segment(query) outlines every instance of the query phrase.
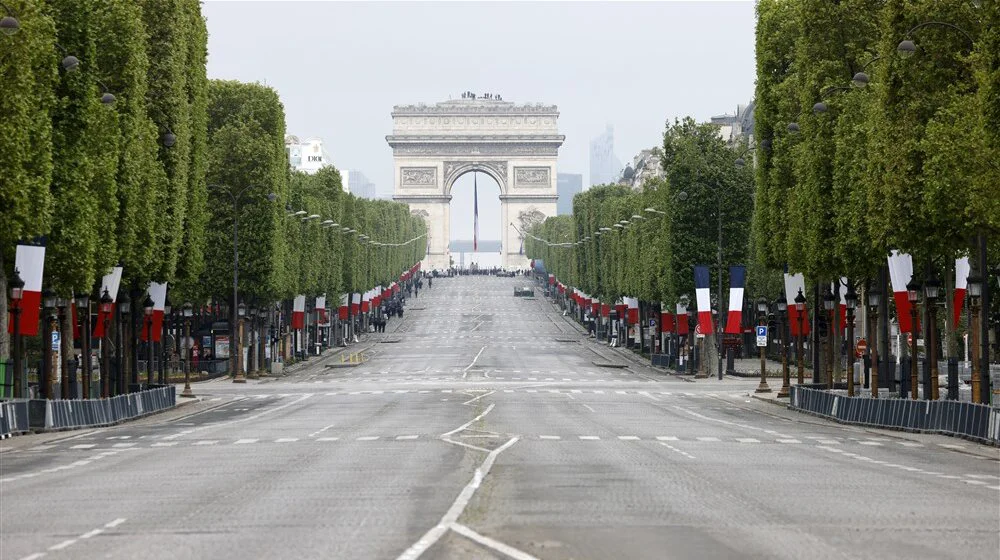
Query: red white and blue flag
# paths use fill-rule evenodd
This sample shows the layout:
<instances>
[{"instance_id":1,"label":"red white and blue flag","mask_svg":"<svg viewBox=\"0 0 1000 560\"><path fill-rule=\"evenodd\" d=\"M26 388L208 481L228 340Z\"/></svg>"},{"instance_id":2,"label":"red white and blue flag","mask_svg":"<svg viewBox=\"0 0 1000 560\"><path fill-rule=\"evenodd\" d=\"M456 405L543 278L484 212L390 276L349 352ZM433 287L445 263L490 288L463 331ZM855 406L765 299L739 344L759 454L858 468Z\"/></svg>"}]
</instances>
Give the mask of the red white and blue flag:
<instances>
[{"instance_id":1,"label":"red white and blue flag","mask_svg":"<svg viewBox=\"0 0 1000 560\"><path fill-rule=\"evenodd\" d=\"M300 330L304 328L305 324L305 319L304 315L305 311L305 295L297 295L293 301L293 308L291 326L293 330Z\"/></svg>"},{"instance_id":2,"label":"red white and blue flag","mask_svg":"<svg viewBox=\"0 0 1000 560\"><path fill-rule=\"evenodd\" d=\"M741 327L746 271L745 266L739 265L735 266L731 266L729 271L730 283L729 306L727 321L725 329L725 334L741 334Z\"/></svg>"},{"instance_id":3,"label":"red white and blue flag","mask_svg":"<svg viewBox=\"0 0 1000 560\"><path fill-rule=\"evenodd\" d=\"M25 336L36 336L38 333L45 251L45 246L18 245L16 250L15 263L15 268L24 283L21 299L18 305L20 309L19 323L20 335ZM8 325L8 331L13 333L13 314L11 314Z\"/></svg>"},{"instance_id":4,"label":"red white and blue flag","mask_svg":"<svg viewBox=\"0 0 1000 560\"><path fill-rule=\"evenodd\" d=\"M150 326L144 325L139 339L144 342L148 341L148 335L151 334L153 342L160 342L167 290L167 284L163 283L151 282L147 288L147 292L153 302L153 309Z\"/></svg>"},{"instance_id":5,"label":"red white and blue flag","mask_svg":"<svg viewBox=\"0 0 1000 560\"><path fill-rule=\"evenodd\" d=\"M712 322L710 296L709 289L710 275L708 266L699 265L694 268L695 278L696 298L698 314L698 325L701 335L711 335L714 331L714 327Z\"/></svg>"},{"instance_id":6,"label":"red white and blue flag","mask_svg":"<svg viewBox=\"0 0 1000 560\"><path fill-rule=\"evenodd\" d=\"M123 267L113 267L110 273L103 276L99 296L103 297L106 290L112 301L112 307L110 312L106 314L99 309L97 320L93 330L93 336L96 338L102 338L105 334L105 329L104 324L106 319L110 320L116 308L116 301L123 271Z\"/></svg>"},{"instance_id":7,"label":"red white and blue flag","mask_svg":"<svg viewBox=\"0 0 1000 560\"><path fill-rule=\"evenodd\" d=\"M954 295L953 325L958 325L966 294L968 278L970 271L970 265L968 257L957 259L955 265L956 277Z\"/></svg>"},{"instance_id":8,"label":"red white and blue flag","mask_svg":"<svg viewBox=\"0 0 1000 560\"><path fill-rule=\"evenodd\" d=\"M795 299L801 292L805 298L805 287L803 273L792 274L784 273L785 292L790 331L792 336L799 336L800 332L799 327L799 312L796 306ZM801 323L802 329L802 335L808 336L810 331L808 313L808 304L805 304L802 313Z\"/></svg>"},{"instance_id":9,"label":"red white and blue flag","mask_svg":"<svg viewBox=\"0 0 1000 560\"><path fill-rule=\"evenodd\" d=\"M477 173L474 173L474 252L478 252L479 215L478 217L478 200Z\"/></svg>"},{"instance_id":10,"label":"red white and blue flag","mask_svg":"<svg viewBox=\"0 0 1000 560\"><path fill-rule=\"evenodd\" d=\"M911 255L893 250L887 258L891 282L895 301L900 332L905 333L912 333L912 325L909 300L906 287L912 278L913 268Z\"/></svg>"}]
</instances>

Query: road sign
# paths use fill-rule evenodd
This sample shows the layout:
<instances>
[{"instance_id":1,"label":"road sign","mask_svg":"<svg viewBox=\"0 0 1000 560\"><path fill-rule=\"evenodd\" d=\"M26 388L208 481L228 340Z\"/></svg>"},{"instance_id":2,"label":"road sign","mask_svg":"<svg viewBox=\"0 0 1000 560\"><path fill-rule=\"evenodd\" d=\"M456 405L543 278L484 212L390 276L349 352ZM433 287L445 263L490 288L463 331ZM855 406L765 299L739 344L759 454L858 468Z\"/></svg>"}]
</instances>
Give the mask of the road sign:
<instances>
[{"instance_id":1,"label":"road sign","mask_svg":"<svg viewBox=\"0 0 1000 560\"><path fill-rule=\"evenodd\" d=\"M863 338L858 340L856 347L856 358L862 358L866 354L867 348L867 341Z\"/></svg>"},{"instance_id":2,"label":"road sign","mask_svg":"<svg viewBox=\"0 0 1000 560\"><path fill-rule=\"evenodd\" d=\"M649 319L648 323L650 328L654 328L656 327L656 323L655 319Z\"/></svg>"},{"instance_id":3,"label":"road sign","mask_svg":"<svg viewBox=\"0 0 1000 560\"><path fill-rule=\"evenodd\" d=\"M52 331L51 336L51 349L54 351L60 351L60 331Z\"/></svg>"},{"instance_id":4,"label":"road sign","mask_svg":"<svg viewBox=\"0 0 1000 560\"><path fill-rule=\"evenodd\" d=\"M759 347L767 347L767 326L760 325L756 327L756 345Z\"/></svg>"}]
</instances>

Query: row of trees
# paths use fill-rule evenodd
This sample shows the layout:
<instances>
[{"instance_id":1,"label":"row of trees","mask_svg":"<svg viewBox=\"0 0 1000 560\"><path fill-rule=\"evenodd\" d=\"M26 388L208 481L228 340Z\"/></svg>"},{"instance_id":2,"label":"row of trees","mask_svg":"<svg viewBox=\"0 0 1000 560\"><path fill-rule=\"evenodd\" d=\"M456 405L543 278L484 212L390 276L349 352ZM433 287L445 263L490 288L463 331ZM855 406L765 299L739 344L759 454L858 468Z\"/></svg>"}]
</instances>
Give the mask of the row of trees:
<instances>
[{"instance_id":1,"label":"row of trees","mask_svg":"<svg viewBox=\"0 0 1000 560\"><path fill-rule=\"evenodd\" d=\"M891 249L913 254L917 269L947 270L956 257L968 254L975 237L1000 233L1000 136L996 124L1000 93L1000 7L994 2L942 2L935 0L806 0L799 2L764 0L758 3L755 133L761 148L756 151L757 198L753 223L754 251L759 262L775 270L787 266L824 282L843 275L857 279L875 276ZM902 40L912 40L916 48L909 58L896 53ZM862 71L868 87L852 87L852 79Z\"/></svg>"},{"instance_id":2,"label":"row of trees","mask_svg":"<svg viewBox=\"0 0 1000 560\"><path fill-rule=\"evenodd\" d=\"M149 281L167 282L172 303L229 297L233 267L232 221L239 216L240 291L250 299L267 303L296 295L360 291L388 281L419 260L424 248L418 240L403 246L362 246L359 242L401 243L426 232L422 219L411 217L406 206L385 201L364 201L342 191L340 175L333 167L310 177L290 171L284 146L285 116L277 92L263 85L206 79L207 33L198 0L13 0L5 2L21 24L18 34L1 37L0 78L6 89L0 101L0 204L4 215L0 229L0 321L6 324L8 287L16 243L43 241L47 248L43 287L67 299L78 293L94 293L101 277L116 263L124 267L123 289L144 288ZM301 209L354 230L351 234L293 213Z\"/></svg>"},{"instance_id":3,"label":"row of trees","mask_svg":"<svg viewBox=\"0 0 1000 560\"><path fill-rule=\"evenodd\" d=\"M618 184L594 187L575 196L572 216L551 217L530 231L526 243L527 254L532 258L544 260L546 269L564 282L610 303L625 295L649 302L675 302L682 295L694 296L693 266L697 264L715 265L718 256L720 220L722 261L724 265L746 262L753 193L752 173L736 164L740 154L722 141L713 125L696 123L690 118L667 125L660 154L664 177L648 180L640 192Z\"/></svg>"}]
</instances>

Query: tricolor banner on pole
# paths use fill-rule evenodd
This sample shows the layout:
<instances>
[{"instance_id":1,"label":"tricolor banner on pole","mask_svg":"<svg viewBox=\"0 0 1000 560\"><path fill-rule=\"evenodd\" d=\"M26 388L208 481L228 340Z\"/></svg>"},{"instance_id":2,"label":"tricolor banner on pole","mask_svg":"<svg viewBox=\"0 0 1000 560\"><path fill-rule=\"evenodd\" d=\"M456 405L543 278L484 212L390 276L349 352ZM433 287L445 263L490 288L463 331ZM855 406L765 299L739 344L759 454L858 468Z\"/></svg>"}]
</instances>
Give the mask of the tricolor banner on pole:
<instances>
[{"instance_id":1,"label":"tricolor banner on pole","mask_svg":"<svg viewBox=\"0 0 1000 560\"><path fill-rule=\"evenodd\" d=\"M305 320L304 316L305 312L305 295L297 295L293 301L293 308L291 324L292 329L299 330L303 329L305 325Z\"/></svg>"},{"instance_id":2,"label":"tricolor banner on pole","mask_svg":"<svg viewBox=\"0 0 1000 560\"><path fill-rule=\"evenodd\" d=\"M831 283L831 293L839 293L839 304L838 308L839 314L839 320L840 329L842 334L846 331L847 321L847 311L846 296L848 281L847 277L840 277L839 290L837 290L838 286L834 283ZM833 320L832 314L830 319Z\"/></svg>"},{"instance_id":3,"label":"tricolor banner on pole","mask_svg":"<svg viewBox=\"0 0 1000 560\"><path fill-rule=\"evenodd\" d=\"M739 335L742 331L741 327L746 271L745 266L739 265L735 266L731 266L729 271L730 281L729 307L726 326L724 330L725 334L732 334Z\"/></svg>"},{"instance_id":4,"label":"tricolor banner on pole","mask_svg":"<svg viewBox=\"0 0 1000 560\"><path fill-rule=\"evenodd\" d=\"M967 287L968 278L970 273L970 265L968 257L964 257L956 260L955 265L955 269L956 275L953 305L953 325L957 326L959 322L964 303Z\"/></svg>"},{"instance_id":5,"label":"tricolor banner on pole","mask_svg":"<svg viewBox=\"0 0 1000 560\"><path fill-rule=\"evenodd\" d=\"M102 297L106 290L113 303L111 313L107 315L99 309L97 320L93 330L93 336L96 338L102 338L105 334L104 319L110 319L113 315L115 308L114 302L116 302L122 274L124 267L113 267L110 273L103 276L101 287L98 296Z\"/></svg>"},{"instance_id":6,"label":"tricolor banner on pole","mask_svg":"<svg viewBox=\"0 0 1000 560\"><path fill-rule=\"evenodd\" d=\"M326 302L326 296L325 295L321 296L317 296L316 299L315 306L318 313L318 323L322 325L326 325L329 323L327 315Z\"/></svg>"},{"instance_id":7,"label":"tricolor banner on pole","mask_svg":"<svg viewBox=\"0 0 1000 560\"><path fill-rule=\"evenodd\" d=\"M714 327L712 322L711 307L711 303L709 289L710 278L709 267L704 265L697 265L694 269L697 307L698 315L698 326L701 334L707 336L714 333Z\"/></svg>"},{"instance_id":8,"label":"tricolor banner on pole","mask_svg":"<svg viewBox=\"0 0 1000 560\"><path fill-rule=\"evenodd\" d=\"M353 293L351 300L351 314L355 315L359 314L360 310L361 302L361 293Z\"/></svg>"},{"instance_id":9,"label":"tricolor banner on pole","mask_svg":"<svg viewBox=\"0 0 1000 560\"><path fill-rule=\"evenodd\" d=\"M639 318L638 299L630 297L623 297L624 304L626 305L628 323L634 325L639 323Z\"/></svg>"},{"instance_id":10,"label":"tricolor banner on pole","mask_svg":"<svg viewBox=\"0 0 1000 560\"><path fill-rule=\"evenodd\" d=\"M663 333L673 333L675 329L675 323L674 314L669 312L661 312L661 329Z\"/></svg>"},{"instance_id":11,"label":"tricolor banner on pole","mask_svg":"<svg viewBox=\"0 0 1000 560\"><path fill-rule=\"evenodd\" d=\"M144 324L139 338L144 342L148 340L148 331L152 330L152 338L153 342L160 342L162 327L162 322L165 306L167 290L167 283L161 283L151 282L146 290L153 302L152 325L151 327Z\"/></svg>"},{"instance_id":12,"label":"tricolor banner on pole","mask_svg":"<svg viewBox=\"0 0 1000 560\"><path fill-rule=\"evenodd\" d=\"M346 321L349 317L349 296L345 294L341 297L341 301L338 310L338 316L341 321Z\"/></svg>"},{"instance_id":13,"label":"tricolor banner on pole","mask_svg":"<svg viewBox=\"0 0 1000 560\"><path fill-rule=\"evenodd\" d=\"M16 250L15 267L24 284L21 300L19 304L20 312L20 335L25 336L34 336L38 334L45 252L45 246L18 245ZM8 324L8 331L13 333L13 317L12 314Z\"/></svg>"},{"instance_id":14,"label":"tricolor banner on pole","mask_svg":"<svg viewBox=\"0 0 1000 560\"><path fill-rule=\"evenodd\" d=\"M903 334L912 332L911 311L906 286L911 281L913 272L911 255L893 250L887 258L890 275L900 330Z\"/></svg>"},{"instance_id":15,"label":"tricolor banner on pole","mask_svg":"<svg viewBox=\"0 0 1000 560\"><path fill-rule=\"evenodd\" d=\"M687 308L679 302L676 306L676 312L677 326L676 330L677 334L683 336L689 334L689 323L687 313Z\"/></svg>"},{"instance_id":16,"label":"tricolor banner on pole","mask_svg":"<svg viewBox=\"0 0 1000 560\"><path fill-rule=\"evenodd\" d=\"M805 290L804 277L802 273L792 274L784 273L785 293L790 330L792 336L800 336L799 324L800 325L799 315L800 315L795 303L795 299L801 291L805 298ZM802 336L808 336L810 332L810 328L808 312L808 304L805 304L801 318Z\"/></svg>"}]
</instances>

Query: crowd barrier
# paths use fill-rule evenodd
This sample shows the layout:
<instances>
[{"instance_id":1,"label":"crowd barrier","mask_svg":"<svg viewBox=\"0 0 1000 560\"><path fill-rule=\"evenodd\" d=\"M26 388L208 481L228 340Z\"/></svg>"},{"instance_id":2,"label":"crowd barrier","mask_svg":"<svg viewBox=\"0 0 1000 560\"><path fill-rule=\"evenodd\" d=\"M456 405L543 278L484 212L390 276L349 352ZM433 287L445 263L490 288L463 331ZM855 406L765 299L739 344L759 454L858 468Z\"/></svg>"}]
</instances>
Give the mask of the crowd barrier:
<instances>
[{"instance_id":1,"label":"crowd barrier","mask_svg":"<svg viewBox=\"0 0 1000 560\"><path fill-rule=\"evenodd\" d=\"M0 436L4 437L33 430L56 430L102 426L114 424L139 417L173 407L176 403L176 388L170 385L117 396L105 399L83 399L47 400L37 399L4 401L0 405Z\"/></svg>"},{"instance_id":2,"label":"crowd barrier","mask_svg":"<svg viewBox=\"0 0 1000 560\"><path fill-rule=\"evenodd\" d=\"M995 445L1000 444L1000 411L987 405L949 400L932 401L893 398L875 399L868 397L849 397L815 389L793 385L791 389L790 408L834 419L838 422L883 428L935 433L961 437Z\"/></svg>"}]
</instances>

